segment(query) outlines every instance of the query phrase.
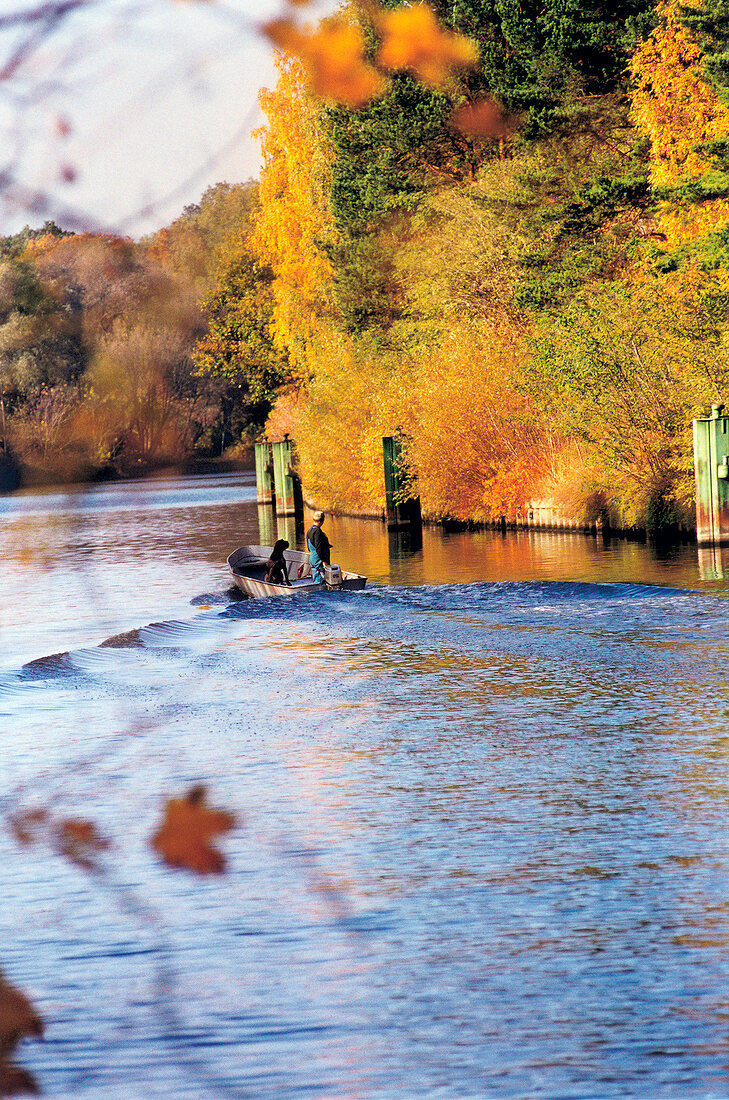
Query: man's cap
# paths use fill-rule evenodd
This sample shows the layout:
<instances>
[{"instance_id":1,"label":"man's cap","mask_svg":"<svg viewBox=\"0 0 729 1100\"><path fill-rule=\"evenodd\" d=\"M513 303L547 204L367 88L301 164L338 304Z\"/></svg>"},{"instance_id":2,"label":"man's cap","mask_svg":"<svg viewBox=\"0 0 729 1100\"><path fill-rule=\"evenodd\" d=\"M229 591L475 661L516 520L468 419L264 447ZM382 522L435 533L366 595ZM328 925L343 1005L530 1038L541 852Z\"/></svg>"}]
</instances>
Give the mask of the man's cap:
<instances>
[{"instance_id":1,"label":"man's cap","mask_svg":"<svg viewBox=\"0 0 729 1100\"><path fill-rule=\"evenodd\" d=\"M313 515L313 520L317 522L319 521L323 521L325 517L325 513L322 511L316 511Z\"/></svg>"}]
</instances>

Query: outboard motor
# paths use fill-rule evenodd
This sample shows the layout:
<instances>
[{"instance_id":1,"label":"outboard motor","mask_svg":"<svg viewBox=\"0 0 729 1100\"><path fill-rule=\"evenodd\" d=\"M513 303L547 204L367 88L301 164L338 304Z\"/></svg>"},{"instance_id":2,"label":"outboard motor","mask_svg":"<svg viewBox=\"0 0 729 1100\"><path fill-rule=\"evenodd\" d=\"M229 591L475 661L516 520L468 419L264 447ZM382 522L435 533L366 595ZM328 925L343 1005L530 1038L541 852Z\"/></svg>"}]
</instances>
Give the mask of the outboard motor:
<instances>
[{"instance_id":1,"label":"outboard motor","mask_svg":"<svg viewBox=\"0 0 729 1100\"><path fill-rule=\"evenodd\" d=\"M324 572L325 582L327 589L341 589L343 580L340 566L336 564L324 565Z\"/></svg>"}]
</instances>

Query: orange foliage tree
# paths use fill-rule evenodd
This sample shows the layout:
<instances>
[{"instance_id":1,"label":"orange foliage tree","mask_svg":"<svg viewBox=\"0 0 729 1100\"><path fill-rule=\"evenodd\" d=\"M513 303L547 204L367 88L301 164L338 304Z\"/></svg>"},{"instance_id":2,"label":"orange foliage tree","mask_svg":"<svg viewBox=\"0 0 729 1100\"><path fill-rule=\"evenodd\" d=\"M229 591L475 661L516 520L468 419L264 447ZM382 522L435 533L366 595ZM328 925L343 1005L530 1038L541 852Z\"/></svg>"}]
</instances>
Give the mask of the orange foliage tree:
<instances>
[{"instance_id":1,"label":"orange foliage tree","mask_svg":"<svg viewBox=\"0 0 729 1100\"><path fill-rule=\"evenodd\" d=\"M292 425L298 444L301 474L306 488L319 505L344 511L367 512L384 507L382 436L403 433L407 466L426 513L432 517L485 521L520 515L550 474L551 439L538 410L516 385L525 353L521 337L495 323L455 325L448 338L412 355L388 356L375 346L343 336L322 360Z\"/></svg>"},{"instance_id":2,"label":"orange foliage tree","mask_svg":"<svg viewBox=\"0 0 729 1100\"><path fill-rule=\"evenodd\" d=\"M549 441L542 419L530 401L515 387L525 352L519 333L492 322L475 326L466 322L455 328L439 348L419 362L414 380L415 411L408 454L412 466L417 470L421 497L426 512L433 516L482 521L516 517L523 510L547 474L545 462Z\"/></svg>"}]
</instances>

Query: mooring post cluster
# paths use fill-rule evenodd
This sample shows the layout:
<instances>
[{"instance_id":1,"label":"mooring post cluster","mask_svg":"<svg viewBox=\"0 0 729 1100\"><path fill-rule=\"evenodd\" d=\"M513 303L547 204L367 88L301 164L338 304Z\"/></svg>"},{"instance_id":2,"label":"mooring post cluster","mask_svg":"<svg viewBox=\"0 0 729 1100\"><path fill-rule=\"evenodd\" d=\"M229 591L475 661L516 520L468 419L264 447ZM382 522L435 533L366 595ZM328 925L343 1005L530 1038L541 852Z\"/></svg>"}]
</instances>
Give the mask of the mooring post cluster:
<instances>
[{"instance_id":1,"label":"mooring post cluster","mask_svg":"<svg viewBox=\"0 0 729 1100\"><path fill-rule=\"evenodd\" d=\"M293 442L286 434L282 440L274 442L265 441L255 444L255 463L260 536L262 545L271 545L280 537L286 538L294 546L303 529L303 497L300 479L294 469Z\"/></svg>"},{"instance_id":2,"label":"mooring post cluster","mask_svg":"<svg viewBox=\"0 0 729 1100\"><path fill-rule=\"evenodd\" d=\"M283 440L274 442L264 441L255 444L255 461L257 492L261 530L273 531L271 508L277 517L293 517L297 523L303 519L303 493L300 479L294 468L293 441L286 435ZM389 530L420 528L422 522L419 497L411 492L411 480L405 467L403 437L399 434L382 438L384 484L386 505L382 518L387 524Z\"/></svg>"},{"instance_id":3,"label":"mooring post cluster","mask_svg":"<svg viewBox=\"0 0 729 1100\"><path fill-rule=\"evenodd\" d=\"M299 479L293 467L293 444L287 434L282 441L256 443L255 448L255 455L257 498L259 504L272 505L276 515L286 517L303 515L303 505Z\"/></svg>"}]
</instances>

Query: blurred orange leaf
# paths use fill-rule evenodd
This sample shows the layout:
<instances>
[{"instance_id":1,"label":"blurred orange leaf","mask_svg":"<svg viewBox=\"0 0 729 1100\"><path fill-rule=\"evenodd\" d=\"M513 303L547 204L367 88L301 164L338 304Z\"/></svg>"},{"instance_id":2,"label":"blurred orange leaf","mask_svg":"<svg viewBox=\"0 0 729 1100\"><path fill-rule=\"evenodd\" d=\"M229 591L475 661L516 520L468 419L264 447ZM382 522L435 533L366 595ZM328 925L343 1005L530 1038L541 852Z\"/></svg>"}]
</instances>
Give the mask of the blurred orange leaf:
<instances>
[{"instance_id":1,"label":"blurred orange leaf","mask_svg":"<svg viewBox=\"0 0 729 1100\"><path fill-rule=\"evenodd\" d=\"M0 1097L8 1097L26 1095L38 1095L40 1091L36 1081L28 1071L0 1056Z\"/></svg>"},{"instance_id":2,"label":"blurred orange leaf","mask_svg":"<svg viewBox=\"0 0 729 1100\"><path fill-rule=\"evenodd\" d=\"M10 826L16 841L23 845L30 845L36 838L37 831L48 821L47 810L40 808L33 810L28 810L10 817Z\"/></svg>"},{"instance_id":3,"label":"blurred orange leaf","mask_svg":"<svg viewBox=\"0 0 729 1100\"><path fill-rule=\"evenodd\" d=\"M475 64L478 58L478 49L467 37L441 30L433 10L425 3L417 3L383 13L378 20L383 38L378 60L382 67L393 70L409 70L425 84L437 88L444 87L453 69L469 67Z\"/></svg>"},{"instance_id":4,"label":"blurred orange leaf","mask_svg":"<svg viewBox=\"0 0 729 1100\"><path fill-rule=\"evenodd\" d=\"M312 90L318 95L352 107L360 107L384 90L385 80L364 58L365 43L361 28L340 18L335 17L321 21L316 29L301 28L289 19L279 19L268 22L262 29L273 44L299 58L303 65Z\"/></svg>"},{"instance_id":5,"label":"blurred orange leaf","mask_svg":"<svg viewBox=\"0 0 729 1100\"><path fill-rule=\"evenodd\" d=\"M13 815L10 819L11 828L16 841L23 846L42 841L49 845L58 853L87 869L95 869L95 855L110 847L109 841L102 836L92 822L81 819L53 819L45 808L37 808Z\"/></svg>"},{"instance_id":6,"label":"blurred orange leaf","mask_svg":"<svg viewBox=\"0 0 729 1100\"><path fill-rule=\"evenodd\" d=\"M0 971L0 1096L11 1096L19 1094L38 1093L38 1087L31 1074L11 1061L10 1057L20 1040L27 1036L43 1037L43 1022L26 995L5 981Z\"/></svg>"},{"instance_id":7,"label":"blurred orange leaf","mask_svg":"<svg viewBox=\"0 0 729 1100\"><path fill-rule=\"evenodd\" d=\"M38 1037L43 1035L43 1023L27 996L5 980L0 971L0 1053L9 1054L23 1037L31 1035Z\"/></svg>"},{"instance_id":8,"label":"blurred orange leaf","mask_svg":"<svg viewBox=\"0 0 729 1100\"><path fill-rule=\"evenodd\" d=\"M457 129L463 133L470 136L495 139L502 139L508 136L510 128L508 120L497 103L491 99L484 99L470 104L465 104L454 111L451 117L451 124Z\"/></svg>"},{"instance_id":9,"label":"blurred orange leaf","mask_svg":"<svg viewBox=\"0 0 729 1100\"><path fill-rule=\"evenodd\" d=\"M109 842L100 835L93 823L79 819L69 819L61 822L56 828L56 835L58 850L73 862L90 869L94 866L94 857L99 852L109 848Z\"/></svg>"},{"instance_id":10,"label":"blurred orange leaf","mask_svg":"<svg viewBox=\"0 0 729 1100\"><path fill-rule=\"evenodd\" d=\"M187 868L202 874L223 872L226 858L210 844L214 837L231 829L235 823L234 815L226 811L209 808L205 803L205 789L201 786L195 786L183 798L171 799L166 803L164 821L152 839L152 845L168 865Z\"/></svg>"}]
</instances>

